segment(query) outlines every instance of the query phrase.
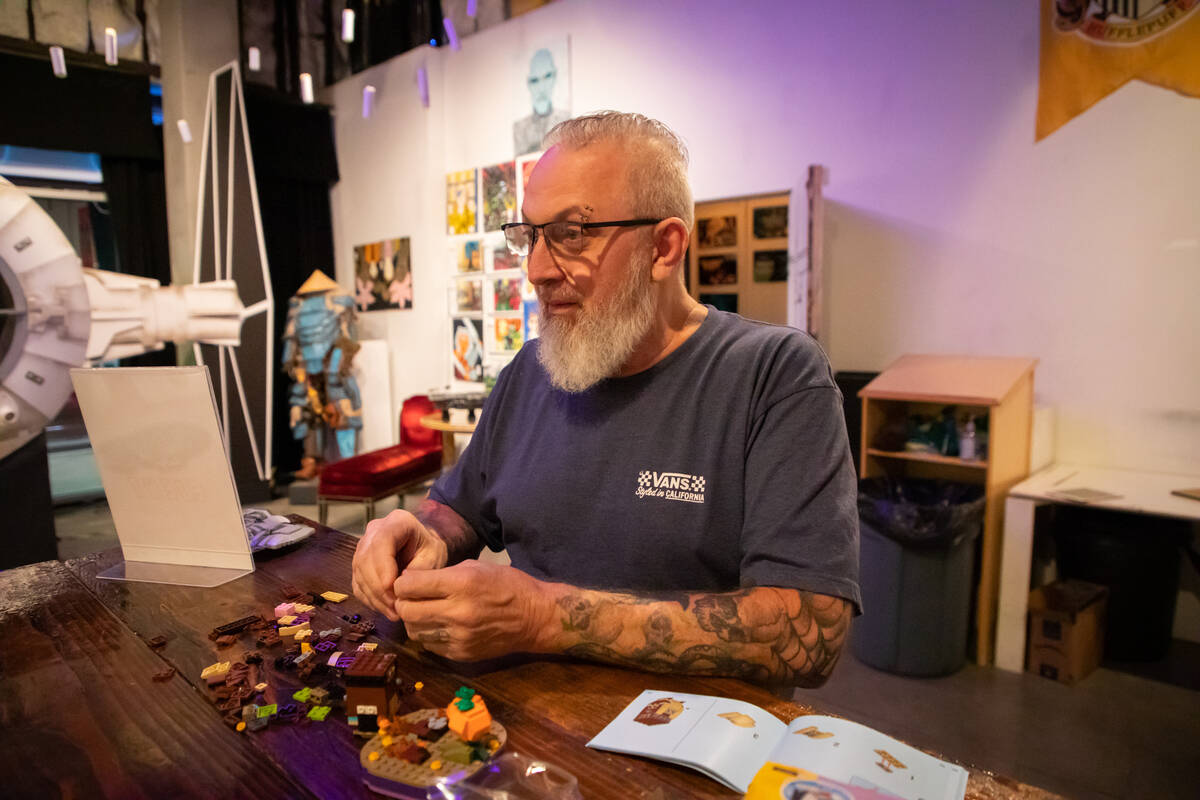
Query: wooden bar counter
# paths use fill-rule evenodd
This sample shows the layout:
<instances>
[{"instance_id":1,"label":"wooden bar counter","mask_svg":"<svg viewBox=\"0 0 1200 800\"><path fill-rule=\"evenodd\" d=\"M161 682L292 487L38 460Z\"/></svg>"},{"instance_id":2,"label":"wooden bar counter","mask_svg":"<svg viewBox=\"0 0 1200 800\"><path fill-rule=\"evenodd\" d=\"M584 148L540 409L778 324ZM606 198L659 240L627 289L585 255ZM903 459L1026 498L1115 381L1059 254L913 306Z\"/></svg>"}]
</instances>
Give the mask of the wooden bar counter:
<instances>
[{"instance_id":1,"label":"wooden bar counter","mask_svg":"<svg viewBox=\"0 0 1200 800\"><path fill-rule=\"evenodd\" d=\"M142 798L179 797L376 797L363 784L358 752L364 741L354 736L338 708L324 722L274 723L264 731L240 734L226 724L199 673L216 661L234 661L255 650L253 634L243 634L234 645L220 649L207 636L214 627L251 614L270 615L287 585L316 595L329 590L348 593L355 538L298 517L318 530L312 538L287 552L258 554L256 572L214 590L96 579L96 574L121 558L118 549L64 563L45 562L0 573L0 796ZM446 705L461 684L476 689L509 732L507 749L550 762L577 776L584 798L724 798L738 795L694 771L659 762L587 749L584 744L645 688L731 697L756 704L786 721L813 711L739 680L665 676L565 660L516 660L490 665L447 665L412 644L396 644L397 626L369 612L354 596L313 610L313 630L348 625L341 616L359 613L379 626L368 639L399 655L400 675L425 687L401 696L408 710ZM1049 793L972 768L966 797L972 800L1055 797ZM294 671L276 671L272 662L282 648L264 649L259 680L269 683L266 702L286 703L302 685ZM160 648L148 646L159 635L167 640Z\"/></svg>"}]
</instances>

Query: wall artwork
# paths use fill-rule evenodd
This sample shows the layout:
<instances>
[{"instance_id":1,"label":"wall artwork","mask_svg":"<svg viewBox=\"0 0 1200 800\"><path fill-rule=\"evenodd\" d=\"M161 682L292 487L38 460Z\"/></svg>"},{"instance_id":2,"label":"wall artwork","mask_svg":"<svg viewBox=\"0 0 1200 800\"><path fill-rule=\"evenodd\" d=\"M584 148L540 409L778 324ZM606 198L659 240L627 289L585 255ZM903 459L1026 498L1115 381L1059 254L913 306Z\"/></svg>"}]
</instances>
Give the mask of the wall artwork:
<instances>
[{"instance_id":1,"label":"wall artwork","mask_svg":"<svg viewBox=\"0 0 1200 800\"><path fill-rule=\"evenodd\" d=\"M483 312L482 280L459 280L456 286L456 294L455 311L464 313L473 312Z\"/></svg>"},{"instance_id":2,"label":"wall artwork","mask_svg":"<svg viewBox=\"0 0 1200 800\"><path fill-rule=\"evenodd\" d=\"M571 117L570 65L568 36L534 45L516 57L512 81L513 91L513 103L516 119L513 125L514 156L519 156L540 150L545 134L558 123Z\"/></svg>"},{"instance_id":3,"label":"wall artwork","mask_svg":"<svg viewBox=\"0 0 1200 800\"><path fill-rule=\"evenodd\" d=\"M447 173L447 205L446 210L447 232L450 235L473 233L477 231L477 202L476 169Z\"/></svg>"},{"instance_id":4,"label":"wall artwork","mask_svg":"<svg viewBox=\"0 0 1200 800\"><path fill-rule=\"evenodd\" d=\"M733 313L737 313L738 309L738 294L716 294L700 293L698 299L700 303L710 305L719 310Z\"/></svg>"},{"instance_id":5,"label":"wall artwork","mask_svg":"<svg viewBox=\"0 0 1200 800\"><path fill-rule=\"evenodd\" d=\"M523 318L518 317L514 318L494 318L494 327L496 350L502 352L514 352L519 351L523 343Z\"/></svg>"},{"instance_id":6,"label":"wall artwork","mask_svg":"<svg viewBox=\"0 0 1200 800\"><path fill-rule=\"evenodd\" d=\"M520 181L520 192L518 198L518 218L524 222L523 207L525 194L527 190L530 178L535 166L543 153L539 151L534 153L528 154L517 159L516 163L518 176Z\"/></svg>"},{"instance_id":7,"label":"wall artwork","mask_svg":"<svg viewBox=\"0 0 1200 800\"><path fill-rule=\"evenodd\" d=\"M452 245L451 254L451 264L454 272L460 274L483 272L483 255L482 242L477 239L469 239L456 242Z\"/></svg>"},{"instance_id":8,"label":"wall artwork","mask_svg":"<svg viewBox=\"0 0 1200 800\"><path fill-rule=\"evenodd\" d=\"M483 369L482 320L466 318L452 318L451 357L454 370L454 379L475 382L482 381Z\"/></svg>"},{"instance_id":9,"label":"wall artwork","mask_svg":"<svg viewBox=\"0 0 1200 800\"><path fill-rule=\"evenodd\" d=\"M753 212L753 233L755 238L764 239L788 237L788 207L784 205L755 208Z\"/></svg>"},{"instance_id":10,"label":"wall artwork","mask_svg":"<svg viewBox=\"0 0 1200 800\"><path fill-rule=\"evenodd\" d=\"M487 232L499 231L502 224L517 221L517 208L515 163L513 161L482 168L483 231Z\"/></svg>"},{"instance_id":11,"label":"wall artwork","mask_svg":"<svg viewBox=\"0 0 1200 800\"><path fill-rule=\"evenodd\" d=\"M737 260L735 256L729 255L718 255L714 256L702 256L698 257L699 279L699 285L706 286L736 284L738 280L737 275Z\"/></svg>"},{"instance_id":12,"label":"wall artwork","mask_svg":"<svg viewBox=\"0 0 1200 800\"><path fill-rule=\"evenodd\" d=\"M698 248L721 247L732 247L737 245L737 216L719 216L709 218L699 219L696 224L697 238L697 244Z\"/></svg>"},{"instance_id":13,"label":"wall artwork","mask_svg":"<svg viewBox=\"0 0 1200 800\"><path fill-rule=\"evenodd\" d=\"M522 281L521 299L526 341L538 338L539 332L539 303L537 299L536 290L532 283L527 278Z\"/></svg>"},{"instance_id":14,"label":"wall artwork","mask_svg":"<svg viewBox=\"0 0 1200 800\"><path fill-rule=\"evenodd\" d=\"M370 311L396 309L412 309L413 303L410 239L405 236L357 246L354 249L355 279L355 304L359 311Z\"/></svg>"},{"instance_id":15,"label":"wall artwork","mask_svg":"<svg viewBox=\"0 0 1200 800\"><path fill-rule=\"evenodd\" d=\"M521 268L522 258L511 252L506 242L502 241L492 246L492 271L501 271L516 270Z\"/></svg>"},{"instance_id":16,"label":"wall artwork","mask_svg":"<svg viewBox=\"0 0 1200 800\"><path fill-rule=\"evenodd\" d=\"M788 255L787 250L754 251L753 274L754 282L771 282L786 281L788 273Z\"/></svg>"},{"instance_id":17,"label":"wall artwork","mask_svg":"<svg viewBox=\"0 0 1200 800\"><path fill-rule=\"evenodd\" d=\"M521 288L522 278L501 278L494 281L493 287L494 311L521 311Z\"/></svg>"}]
</instances>

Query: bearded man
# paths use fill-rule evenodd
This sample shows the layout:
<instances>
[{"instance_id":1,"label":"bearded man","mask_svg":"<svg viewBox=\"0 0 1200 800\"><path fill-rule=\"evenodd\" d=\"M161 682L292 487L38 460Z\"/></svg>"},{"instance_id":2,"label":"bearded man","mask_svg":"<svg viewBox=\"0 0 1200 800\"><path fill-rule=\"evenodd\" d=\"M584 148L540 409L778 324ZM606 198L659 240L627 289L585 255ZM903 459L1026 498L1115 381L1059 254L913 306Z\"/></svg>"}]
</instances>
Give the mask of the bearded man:
<instances>
[{"instance_id":1,"label":"bearded man","mask_svg":"<svg viewBox=\"0 0 1200 800\"><path fill-rule=\"evenodd\" d=\"M513 652L558 653L656 671L733 676L771 683L817 686L827 678L846 638L850 618L859 605L856 488L839 393L824 354L810 337L795 329L753 322L694 302L681 280L694 216L685 145L667 127L640 115L607 112L562 122L547 135L546 152L532 173L522 209L525 222L504 226L509 248L522 257L540 299L541 331L500 375L464 456L437 483L415 515L399 510L369 525L353 559L354 592L434 652L456 660L479 660ZM474 561L483 545L509 552L511 567Z\"/></svg>"}]
</instances>

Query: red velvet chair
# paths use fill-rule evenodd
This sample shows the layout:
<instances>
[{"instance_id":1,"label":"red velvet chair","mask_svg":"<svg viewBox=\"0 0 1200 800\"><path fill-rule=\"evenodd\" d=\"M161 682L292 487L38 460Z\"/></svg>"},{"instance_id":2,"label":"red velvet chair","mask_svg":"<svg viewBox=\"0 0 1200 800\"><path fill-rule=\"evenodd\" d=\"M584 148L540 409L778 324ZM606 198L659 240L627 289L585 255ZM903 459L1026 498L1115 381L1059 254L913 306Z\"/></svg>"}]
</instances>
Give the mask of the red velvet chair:
<instances>
[{"instance_id":1,"label":"red velvet chair","mask_svg":"<svg viewBox=\"0 0 1200 800\"><path fill-rule=\"evenodd\" d=\"M439 432L425 427L419 422L422 416L435 412L436 408L427 396L417 395L404 400L400 416L400 444L353 456L327 465L320 474L318 485L319 522L324 525L327 521L329 503L336 501L364 503L367 523L373 518L376 501L392 495L400 495L438 476L442 466L442 438Z\"/></svg>"}]
</instances>

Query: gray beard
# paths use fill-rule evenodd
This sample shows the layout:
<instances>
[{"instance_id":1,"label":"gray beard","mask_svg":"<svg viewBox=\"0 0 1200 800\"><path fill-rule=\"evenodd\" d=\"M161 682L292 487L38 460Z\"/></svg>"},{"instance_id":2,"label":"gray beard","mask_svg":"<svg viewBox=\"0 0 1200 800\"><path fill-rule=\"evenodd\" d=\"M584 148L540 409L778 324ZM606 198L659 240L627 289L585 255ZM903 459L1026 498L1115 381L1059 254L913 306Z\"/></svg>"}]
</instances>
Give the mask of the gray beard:
<instances>
[{"instance_id":1,"label":"gray beard","mask_svg":"<svg viewBox=\"0 0 1200 800\"><path fill-rule=\"evenodd\" d=\"M604 305L591 308L581 307L575 320L546 314L545 301L540 298L541 321L539 334L538 357L552 385L561 390L572 393L584 392L602 380L617 375L650 331L655 318L655 300L649 262L633 266L619 293Z\"/></svg>"}]
</instances>

